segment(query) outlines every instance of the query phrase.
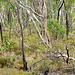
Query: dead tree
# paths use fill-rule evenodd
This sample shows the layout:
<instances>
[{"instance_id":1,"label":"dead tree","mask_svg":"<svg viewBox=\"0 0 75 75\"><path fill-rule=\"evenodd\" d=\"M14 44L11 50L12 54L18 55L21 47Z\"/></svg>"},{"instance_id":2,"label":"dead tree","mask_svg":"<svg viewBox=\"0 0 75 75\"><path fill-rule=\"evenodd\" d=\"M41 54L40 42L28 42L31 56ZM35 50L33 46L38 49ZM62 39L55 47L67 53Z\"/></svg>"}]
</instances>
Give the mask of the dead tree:
<instances>
[{"instance_id":1,"label":"dead tree","mask_svg":"<svg viewBox=\"0 0 75 75\"><path fill-rule=\"evenodd\" d=\"M67 12L68 14L68 11L65 3L64 1L64 5L66 12L66 32L67 40L68 40L69 28L68 17Z\"/></svg>"},{"instance_id":2,"label":"dead tree","mask_svg":"<svg viewBox=\"0 0 75 75\"><path fill-rule=\"evenodd\" d=\"M59 21L60 11L63 5L63 3L66 11L66 31L67 41L68 39L69 29L68 18L67 13L68 11L64 0L63 1L61 5L58 10L58 12L57 23ZM56 38L57 40L57 36L56 34Z\"/></svg>"}]
</instances>

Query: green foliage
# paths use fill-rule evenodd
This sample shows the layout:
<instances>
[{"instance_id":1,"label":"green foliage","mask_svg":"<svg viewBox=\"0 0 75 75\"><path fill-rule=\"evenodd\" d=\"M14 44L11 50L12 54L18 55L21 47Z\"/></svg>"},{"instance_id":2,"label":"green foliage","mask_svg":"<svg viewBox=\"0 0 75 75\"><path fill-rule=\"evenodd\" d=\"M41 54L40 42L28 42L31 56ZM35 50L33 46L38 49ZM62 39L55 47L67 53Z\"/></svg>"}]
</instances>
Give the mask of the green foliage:
<instances>
[{"instance_id":1,"label":"green foliage","mask_svg":"<svg viewBox=\"0 0 75 75\"><path fill-rule=\"evenodd\" d=\"M1 53L2 53L7 50L8 50L13 47L16 43L11 40L13 39L7 40L6 36L3 41L4 43L3 47L2 45Z\"/></svg>"},{"instance_id":2,"label":"green foliage","mask_svg":"<svg viewBox=\"0 0 75 75\"><path fill-rule=\"evenodd\" d=\"M50 31L53 35L55 35L53 34L58 35L63 37L65 33L65 27L61 25L59 23L58 24L56 19L53 19L49 20L48 18L47 25L47 30Z\"/></svg>"},{"instance_id":3,"label":"green foliage","mask_svg":"<svg viewBox=\"0 0 75 75\"><path fill-rule=\"evenodd\" d=\"M33 75L37 75L37 72L33 71L32 74Z\"/></svg>"},{"instance_id":4,"label":"green foliage","mask_svg":"<svg viewBox=\"0 0 75 75\"><path fill-rule=\"evenodd\" d=\"M0 0L0 2L5 2L7 0Z\"/></svg>"},{"instance_id":5,"label":"green foliage","mask_svg":"<svg viewBox=\"0 0 75 75\"><path fill-rule=\"evenodd\" d=\"M74 35L75 38L75 32L73 33Z\"/></svg>"},{"instance_id":6,"label":"green foliage","mask_svg":"<svg viewBox=\"0 0 75 75\"><path fill-rule=\"evenodd\" d=\"M41 50L45 50L45 46L42 44L43 45L39 45L39 47Z\"/></svg>"}]
</instances>

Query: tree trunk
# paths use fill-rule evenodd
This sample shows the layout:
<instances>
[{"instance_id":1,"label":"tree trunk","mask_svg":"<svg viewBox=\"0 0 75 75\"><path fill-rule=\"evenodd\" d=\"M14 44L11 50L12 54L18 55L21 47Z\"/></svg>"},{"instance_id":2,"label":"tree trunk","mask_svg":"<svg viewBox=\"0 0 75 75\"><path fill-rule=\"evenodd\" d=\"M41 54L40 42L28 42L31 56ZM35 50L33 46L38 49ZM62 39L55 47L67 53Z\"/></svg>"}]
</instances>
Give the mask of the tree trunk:
<instances>
[{"instance_id":1,"label":"tree trunk","mask_svg":"<svg viewBox=\"0 0 75 75\"><path fill-rule=\"evenodd\" d=\"M45 43L50 45L51 48L51 44L50 37L46 29L47 27L47 4L46 6L47 2L46 0L42 0L43 4L42 2L43 6L42 4L42 14L44 17L42 20L42 35L45 41Z\"/></svg>"},{"instance_id":2,"label":"tree trunk","mask_svg":"<svg viewBox=\"0 0 75 75\"><path fill-rule=\"evenodd\" d=\"M2 30L2 26L0 22L0 27L1 39L3 43L3 39Z\"/></svg>"},{"instance_id":3,"label":"tree trunk","mask_svg":"<svg viewBox=\"0 0 75 75\"><path fill-rule=\"evenodd\" d=\"M58 15L57 20L59 21L60 16L60 12L62 7L64 3L64 0L63 1L58 10Z\"/></svg>"},{"instance_id":4,"label":"tree trunk","mask_svg":"<svg viewBox=\"0 0 75 75\"><path fill-rule=\"evenodd\" d=\"M50 7L51 9L50 10L51 14L51 18L54 18L53 12L54 14L53 9L53 5L52 7L53 2L54 1L50 0Z\"/></svg>"},{"instance_id":5,"label":"tree trunk","mask_svg":"<svg viewBox=\"0 0 75 75\"><path fill-rule=\"evenodd\" d=\"M71 13L70 19L71 23L71 35L72 33L72 3L71 6L71 11L70 9Z\"/></svg>"},{"instance_id":6,"label":"tree trunk","mask_svg":"<svg viewBox=\"0 0 75 75\"><path fill-rule=\"evenodd\" d=\"M22 42L22 50L23 58L23 62L24 70L28 70L27 65L26 58L25 60L24 48L24 41L23 30L21 21L19 11L19 5L16 1L17 11L17 13L18 21L20 25L21 30Z\"/></svg>"},{"instance_id":7,"label":"tree trunk","mask_svg":"<svg viewBox=\"0 0 75 75\"><path fill-rule=\"evenodd\" d=\"M64 5L66 12L66 32L67 40L68 40L69 28L68 18L67 13L68 13L68 9L67 8L64 0L62 1L64 1Z\"/></svg>"},{"instance_id":8,"label":"tree trunk","mask_svg":"<svg viewBox=\"0 0 75 75\"><path fill-rule=\"evenodd\" d=\"M62 20L63 23L61 24L65 26L65 16L64 11L64 7L63 5L62 11L62 15L63 21Z\"/></svg>"},{"instance_id":9,"label":"tree trunk","mask_svg":"<svg viewBox=\"0 0 75 75\"><path fill-rule=\"evenodd\" d=\"M67 15L67 11L66 13L66 31L67 41L68 39L69 29L68 20Z\"/></svg>"},{"instance_id":10,"label":"tree trunk","mask_svg":"<svg viewBox=\"0 0 75 75\"><path fill-rule=\"evenodd\" d=\"M43 3L42 9L42 13L44 17L42 20L42 35L45 41L47 40L46 36L46 32L47 22L47 9L46 4L46 0L42 0L42 5Z\"/></svg>"}]
</instances>

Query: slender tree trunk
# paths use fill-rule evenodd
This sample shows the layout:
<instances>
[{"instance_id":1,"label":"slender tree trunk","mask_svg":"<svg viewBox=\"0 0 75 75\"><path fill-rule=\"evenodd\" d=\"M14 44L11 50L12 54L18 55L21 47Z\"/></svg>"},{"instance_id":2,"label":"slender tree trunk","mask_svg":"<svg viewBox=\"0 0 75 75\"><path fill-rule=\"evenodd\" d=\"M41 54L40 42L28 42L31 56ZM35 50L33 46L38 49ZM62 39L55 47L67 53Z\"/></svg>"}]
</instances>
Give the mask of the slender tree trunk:
<instances>
[{"instance_id":1,"label":"slender tree trunk","mask_svg":"<svg viewBox=\"0 0 75 75\"><path fill-rule=\"evenodd\" d=\"M17 15L16 17L16 29L18 32L19 29L18 22Z\"/></svg>"},{"instance_id":2,"label":"slender tree trunk","mask_svg":"<svg viewBox=\"0 0 75 75\"><path fill-rule=\"evenodd\" d=\"M66 13L66 31L67 41L68 39L69 29L68 20L67 15L67 11Z\"/></svg>"},{"instance_id":3,"label":"slender tree trunk","mask_svg":"<svg viewBox=\"0 0 75 75\"><path fill-rule=\"evenodd\" d=\"M68 17L67 12L68 14L68 9L67 8L64 0L62 1L64 1L64 5L66 12L66 32L67 40L68 40L69 28Z\"/></svg>"},{"instance_id":4,"label":"slender tree trunk","mask_svg":"<svg viewBox=\"0 0 75 75\"><path fill-rule=\"evenodd\" d=\"M71 6L71 17L70 15L71 20L70 18L71 24L71 33L72 35L72 3Z\"/></svg>"},{"instance_id":5,"label":"slender tree trunk","mask_svg":"<svg viewBox=\"0 0 75 75\"><path fill-rule=\"evenodd\" d=\"M24 48L24 41L23 30L21 21L19 11L19 5L16 1L17 10L18 12L17 13L18 21L20 25L22 38L22 50L23 58L23 62L24 70L28 70L27 65L26 58L25 60Z\"/></svg>"},{"instance_id":6,"label":"slender tree trunk","mask_svg":"<svg viewBox=\"0 0 75 75\"><path fill-rule=\"evenodd\" d=\"M54 1L50 0L50 7L51 9L50 10L51 14L51 18L54 18L53 11L53 5L52 7L53 2Z\"/></svg>"},{"instance_id":7,"label":"slender tree trunk","mask_svg":"<svg viewBox=\"0 0 75 75\"><path fill-rule=\"evenodd\" d=\"M26 26L27 28L29 18L26 10Z\"/></svg>"},{"instance_id":8,"label":"slender tree trunk","mask_svg":"<svg viewBox=\"0 0 75 75\"><path fill-rule=\"evenodd\" d=\"M42 34L45 41L46 39L46 33L47 21L47 9L46 4L46 0L42 0L43 2L42 1L43 4L42 9L42 13L44 17L42 20Z\"/></svg>"},{"instance_id":9,"label":"slender tree trunk","mask_svg":"<svg viewBox=\"0 0 75 75\"><path fill-rule=\"evenodd\" d=\"M58 10L57 22L59 22L61 13L61 9L64 3L64 0L63 0L61 5L60 6ZM58 35L56 32L56 38L57 40L57 35ZM60 1L61 3L61 0Z\"/></svg>"},{"instance_id":10,"label":"slender tree trunk","mask_svg":"<svg viewBox=\"0 0 75 75\"><path fill-rule=\"evenodd\" d=\"M27 4L28 0L25 0L25 1L27 7Z\"/></svg>"},{"instance_id":11,"label":"slender tree trunk","mask_svg":"<svg viewBox=\"0 0 75 75\"><path fill-rule=\"evenodd\" d=\"M61 21L64 23L62 23L65 27L65 16L64 11L64 7L63 5L62 12L62 16L63 20Z\"/></svg>"},{"instance_id":12,"label":"slender tree trunk","mask_svg":"<svg viewBox=\"0 0 75 75\"><path fill-rule=\"evenodd\" d=\"M10 26L9 35L10 40L11 38L11 24L10 22Z\"/></svg>"},{"instance_id":13,"label":"slender tree trunk","mask_svg":"<svg viewBox=\"0 0 75 75\"><path fill-rule=\"evenodd\" d=\"M42 14L44 17L42 20L42 35L45 41L45 43L50 45L51 48L51 44L50 37L46 29L47 27L47 0L42 0L43 4L42 2L43 6L42 4Z\"/></svg>"},{"instance_id":14,"label":"slender tree trunk","mask_svg":"<svg viewBox=\"0 0 75 75\"><path fill-rule=\"evenodd\" d=\"M3 43L3 39L2 28L2 24L0 22L0 27L1 39Z\"/></svg>"},{"instance_id":15,"label":"slender tree trunk","mask_svg":"<svg viewBox=\"0 0 75 75\"><path fill-rule=\"evenodd\" d=\"M21 13L22 17L21 17L24 29L25 27L25 14L23 8L20 10L22 10Z\"/></svg>"},{"instance_id":16,"label":"slender tree trunk","mask_svg":"<svg viewBox=\"0 0 75 75\"><path fill-rule=\"evenodd\" d=\"M60 16L60 12L62 7L64 3L64 0L63 1L58 10L58 15L57 20L59 21Z\"/></svg>"},{"instance_id":17,"label":"slender tree trunk","mask_svg":"<svg viewBox=\"0 0 75 75\"><path fill-rule=\"evenodd\" d=\"M12 17L13 21L12 23L13 27L13 32L14 30L14 15L12 13Z\"/></svg>"},{"instance_id":18,"label":"slender tree trunk","mask_svg":"<svg viewBox=\"0 0 75 75\"><path fill-rule=\"evenodd\" d=\"M12 8L9 7L8 11L9 9L8 13L7 17L8 15L8 23L10 27L9 33L9 37L11 40L11 30L12 18L12 14L10 10Z\"/></svg>"},{"instance_id":19,"label":"slender tree trunk","mask_svg":"<svg viewBox=\"0 0 75 75\"><path fill-rule=\"evenodd\" d=\"M3 12L4 11L1 11L0 16L0 30L1 36L1 40L3 43L3 38L2 27L2 22L3 16L2 18Z\"/></svg>"},{"instance_id":20,"label":"slender tree trunk","mask_svg":"<svg viewBox=\"0 0 75 75\"><path fill-rule=\"evenodd\" d=\"M2 30L2 26L3 22L2 24L3 16L3 11L1 11L0 14L0 27L1 39L2 43L3 41L3 35ZM1 10L2 8L2 3L1 5Z\"/></svg>"}]
</instances>

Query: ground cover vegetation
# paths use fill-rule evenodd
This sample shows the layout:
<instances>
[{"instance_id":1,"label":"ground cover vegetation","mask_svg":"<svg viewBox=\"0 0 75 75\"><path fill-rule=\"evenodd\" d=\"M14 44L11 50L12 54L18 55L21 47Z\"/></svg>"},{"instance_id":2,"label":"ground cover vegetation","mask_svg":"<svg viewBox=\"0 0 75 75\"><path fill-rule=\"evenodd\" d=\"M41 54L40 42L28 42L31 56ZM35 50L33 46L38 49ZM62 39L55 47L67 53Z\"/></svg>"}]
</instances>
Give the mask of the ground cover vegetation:
<instances>
[{"instance_id":1,"label":"ground cover vegetation","mask_svg":"<svg viewBox=\"0 0 75 75\"><path fill-rule=\"evenodd\" d=\"M68 75L66 74L70 75L75 74L75 1L73 0L0 0L0 75Z\"/></svg>"}]
</instances>

